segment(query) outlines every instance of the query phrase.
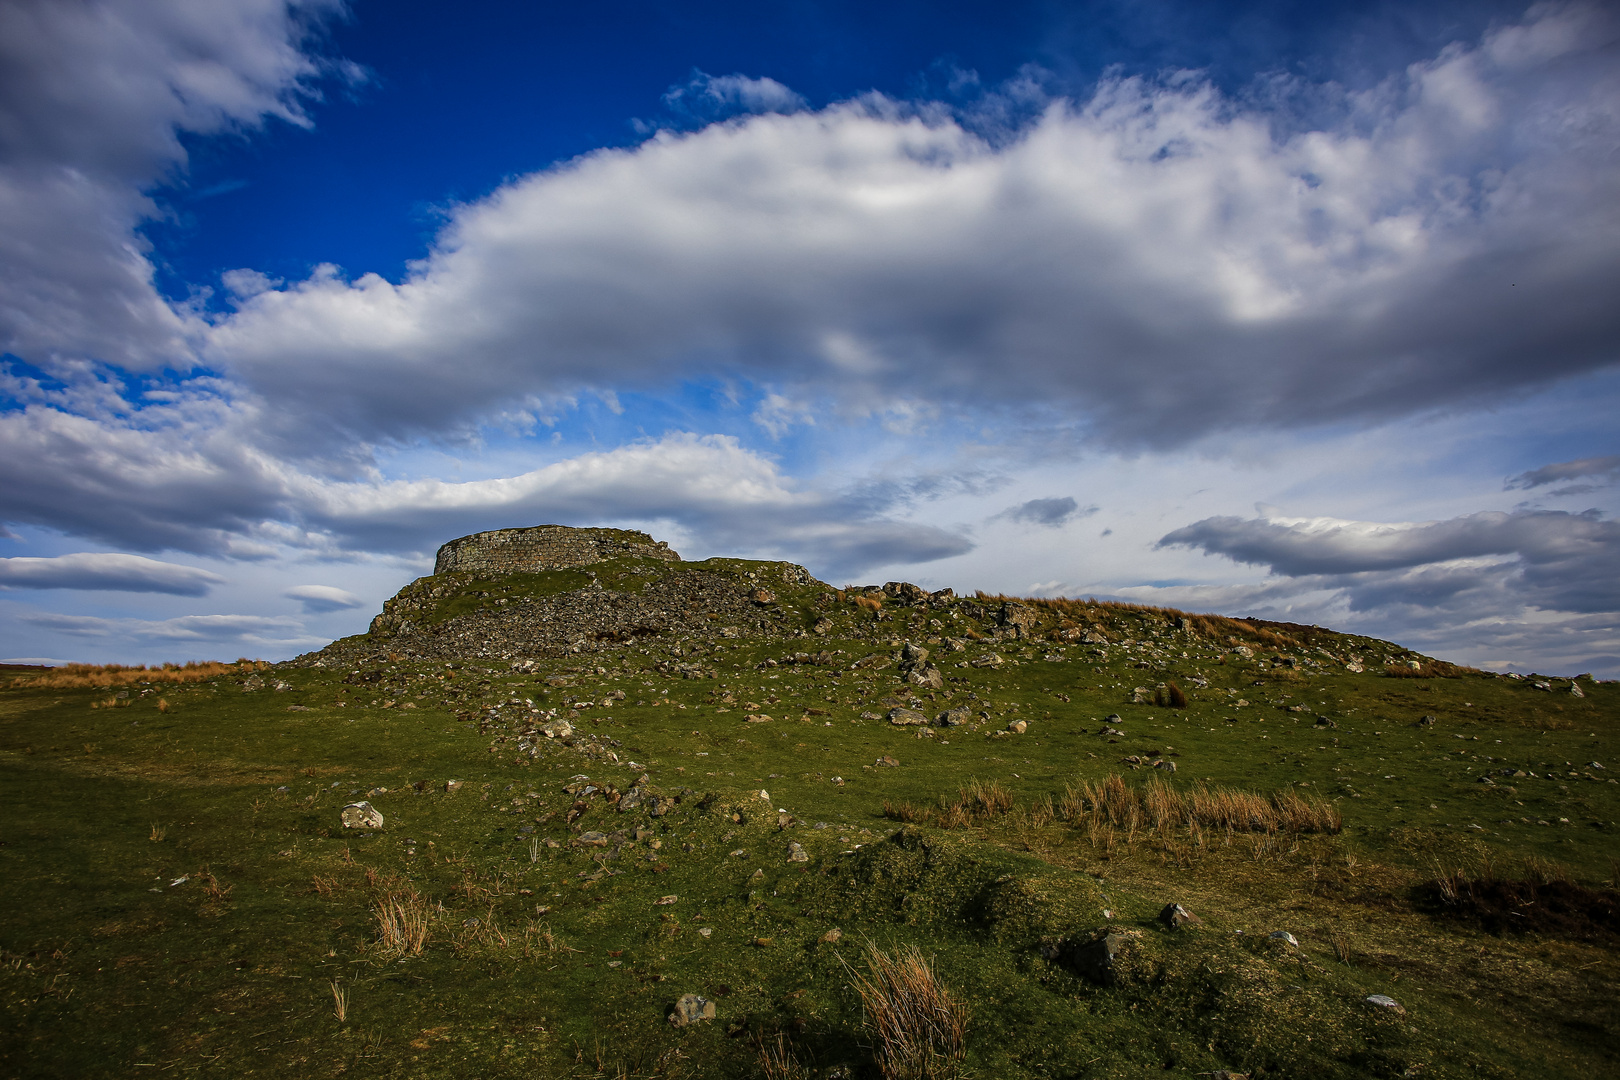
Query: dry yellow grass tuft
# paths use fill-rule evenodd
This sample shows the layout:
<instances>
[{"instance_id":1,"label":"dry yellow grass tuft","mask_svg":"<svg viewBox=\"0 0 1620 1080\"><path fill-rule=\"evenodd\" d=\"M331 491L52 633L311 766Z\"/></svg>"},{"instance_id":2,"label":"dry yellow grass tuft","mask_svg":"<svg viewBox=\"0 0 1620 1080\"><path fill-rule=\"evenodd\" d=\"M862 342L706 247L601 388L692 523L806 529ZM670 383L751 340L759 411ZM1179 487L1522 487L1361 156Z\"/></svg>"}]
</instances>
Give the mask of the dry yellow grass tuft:
<instances>
[{"instance_id":1,"label":"dry yellow grass tuft","mask_svg":"<svg viewBox=\"0 0 1620 1080\"><path fill-rule=\"evenodd\" d=\"M409 955L420 955L429 940L429 908L426 900L412 888L387 894L373 906L373 914L378 924L378 947L383 954L391 958Z\"/></svg>"},{"instance_id":2,"label":"dry yellow grass tuft","mask_svg":"<svg viewBox=\"0 0 1620 1080\"><path fill-rule=\"evenodd\" d=\"M877 1035L877 1062L885 1080L942 1080L956 1076L964 1049L969 1010L953 998L921 951L912 944L889 954L870 944L867 951L869 977L852 972L854 985L862 1000L867 1023Z\"/></svg>"},{"instance_id":3,"label":"dry yellow grass tuft","mask_svg":"<svg viewBox=\"0 0 1620 1080\"><path fill-rule=\"evenodd\" d=\"M129 666L116 664L102 665L72 664L26 680L27 687L60 689L126 686L137 684L179 684L194 683L266 669L270 666L267 662L243 658L232 664L210 661L192 661L183 665L170 663L150 668L144 665ZM160 703L159 708L167 712L167 706ZM111 701L101 707L115 707Z\"/></svg>"},{"instance_id":4,"label":"dry yellow grass tuft","mask_svg":"<svg viewBox=\"0 0 1620 1080\"><path fill-rule=\"evenodd\" d=\"M881 810L885 817L907 823L932 824L945 828L960 828L1007 813L1013 809L1014 797L997 781L983 782L973 779L959 788L957 800L948 803L942 798L938 807L921 807L908 803L900 803L884 800Z\"/></svg>"},{"instance_id":5,"label":"dry yellow grass tuft","mask_svg":"<svg viewBox=\"0 0 1620 1080\"><path fill-rule=\"evenodd\" d=\"M1112 775L1098 782L1084 781L1068 787L1058 805L1058 816L1072 823L1087 825L1094 834L1101 828L1124 829L1129 833L1187 827L1235 832L1274 833L1338 833L1342 827L1342 819L1334 805L1314 796L1304 797L1289 789L1269 797L1237 789L1197 785L1184 793L1162 780L1153 780L1139 790L1128 785L1119 775Z\"/></svg>"},{"instance_id":6,"label":"dry yellow grass tuft","mask_svg":"<svg viewBox=\"0 0 1620 1080\"><path fill-rule=\"evenodd\" d=\"M334 1011L336 1019L340 1022L346 1021L349 998L348 991L339 984L337 979L330 980L331 991L334 1001Z\"/></svg>"}]
</instances>

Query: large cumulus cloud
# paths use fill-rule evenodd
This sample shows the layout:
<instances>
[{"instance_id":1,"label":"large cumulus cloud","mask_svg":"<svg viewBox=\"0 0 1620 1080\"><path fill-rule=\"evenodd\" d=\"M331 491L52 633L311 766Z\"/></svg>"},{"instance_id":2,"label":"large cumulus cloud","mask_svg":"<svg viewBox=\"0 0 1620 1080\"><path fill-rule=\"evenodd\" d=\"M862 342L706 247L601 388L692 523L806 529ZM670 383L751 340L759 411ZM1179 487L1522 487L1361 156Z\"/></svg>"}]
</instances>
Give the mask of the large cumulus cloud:
<instances>
[{"instance_id":1,"label":"large cumulus cloud","mask_svg":"<svg viewBox=\"0 0 1620 1080\"><path fill-rule=\"evenodd\" d=\"M404 437L465 423L523 395L605 384L655 386L693 375L738 373L830 399L903 397L976 406L1080 410L1100 436L1122 444L1177 444L1217 429L1381 419L1505 392L1613 364L1620 332L1620 179L1610 157L1620 130L1620 20L1594 6L1543 6L1471 47L1455 46L1371 91L1342 95L1336 121L1313 127L1228 99L1199 81L1108 80L1087 100L1054 100L1016 139L988 142L938 108L870 97L811 112L751 116L600 153L515 181L456 211L428 255L400 283L328 267L289 287L248 289L203 342L204 355L297 418L298 437Z\"/></svg>"},{"instance_id":2,"label":"large cumulus cloud","mask_svg":"<svg viewBox=\"0 0 1620 1080\"><path fill-rule=\"evenodd\" d=\"M302 105L327 66L306 49L313 32L344 9L343 0L142 0L9 0L0 7L0 350L49 366L89 359L144 369L189 365L191 314L166 302L153 286L154 267L137 226L161 212L148 190L184 169L187 157L181 136L218 134L257 127L269 119L307 125Z\"/></svg>"}]
</instances>

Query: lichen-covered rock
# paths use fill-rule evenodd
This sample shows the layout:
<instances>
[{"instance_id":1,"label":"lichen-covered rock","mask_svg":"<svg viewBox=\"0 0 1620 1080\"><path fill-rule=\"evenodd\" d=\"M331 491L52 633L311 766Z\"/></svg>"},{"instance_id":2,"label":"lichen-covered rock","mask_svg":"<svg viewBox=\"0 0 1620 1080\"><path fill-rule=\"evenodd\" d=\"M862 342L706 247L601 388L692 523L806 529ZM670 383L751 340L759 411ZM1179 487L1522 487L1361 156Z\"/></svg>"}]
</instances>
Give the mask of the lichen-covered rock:
<instances>
[{"instance_id":1,"label":"lichen-covered rock","mask_svg":"<svg viewBox=\"0 0 1620 1080\"><path fill-rule=\"evenodd\" d=\"M381 829L384 823L384 816L367 801L362 801L344 806L341 812L342 825L346 828L360 828Z\"/></svg>"},{"instance_id":2,"label":"lichen-covered rock","mask_svg":"<svg viewBox=\"0 0 1620 1080\"><path fill-rule=\"evenodd\" d=\"M678 1027L682 1027L705 1020L713 1020L716 1015L716 1007L714 1003L696 994L688 993L678 998L668 1018L670 1023Z\"/></svg>"}]
</instances>

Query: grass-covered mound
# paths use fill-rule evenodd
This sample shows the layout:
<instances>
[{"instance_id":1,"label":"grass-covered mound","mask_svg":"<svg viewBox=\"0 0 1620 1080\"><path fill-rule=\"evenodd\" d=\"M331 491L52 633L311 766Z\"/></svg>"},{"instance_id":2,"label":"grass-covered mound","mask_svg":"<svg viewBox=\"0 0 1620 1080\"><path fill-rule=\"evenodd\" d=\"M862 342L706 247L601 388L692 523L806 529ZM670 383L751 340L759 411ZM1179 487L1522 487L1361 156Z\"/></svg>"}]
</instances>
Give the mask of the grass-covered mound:
<instances>
[{"instance_id":1,"label":"grass-covered mound","mask_svg":"<svg viewBox=\"0 0 1620 1080\"><path fill-rule=\"evenodd\" d=\"M388 629L285 666L13 673L0 701L0 1072L7 1076L121 1076L148 1068L227 1076L842 1076L1084 1077L1161 1075L1582 1077L1616 1072L1615 833L1620 787L1609 780L1620 688L1587 680L1503 678L1439 664L1390 644L1326 631L1105 604L933 595L906 588L833 590L776 563L593 566L586 580L418 582L417 630ZM604 594L660 595L691 573L699 602L640 635L565 640L560 648L447 657L448 642L505 619L502 641L520 642L522 598L590 612ZM384 816L382 828L344 828L343 807L364 800ZM1173 903L1198 920L1171 930Z\"/></svg>"}]
</instances>

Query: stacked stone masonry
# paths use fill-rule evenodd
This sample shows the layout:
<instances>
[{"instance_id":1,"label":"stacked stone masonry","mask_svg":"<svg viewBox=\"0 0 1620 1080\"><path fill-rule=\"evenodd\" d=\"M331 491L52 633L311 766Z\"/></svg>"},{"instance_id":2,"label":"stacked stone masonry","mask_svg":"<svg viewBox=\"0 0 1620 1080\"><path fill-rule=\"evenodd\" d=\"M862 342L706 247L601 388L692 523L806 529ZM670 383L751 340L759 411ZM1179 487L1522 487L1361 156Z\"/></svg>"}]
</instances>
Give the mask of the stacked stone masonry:
<instances>
[{"instance_id":1,"label":"stacked stone masonry","mask_svg":"<svg viewBox=\"0 0 1620 1080\"><path fill-rule=\"evenodd\" d=\"M679 562L681 557L665 543L639 531L547 525L528 528L501 529L473 534L445 543L437 553L435 575L463 572L486 575L534 572L585 566L618 557L637 556Z\"/></svg>"}]
</instances>

